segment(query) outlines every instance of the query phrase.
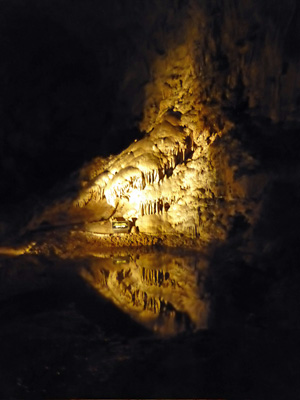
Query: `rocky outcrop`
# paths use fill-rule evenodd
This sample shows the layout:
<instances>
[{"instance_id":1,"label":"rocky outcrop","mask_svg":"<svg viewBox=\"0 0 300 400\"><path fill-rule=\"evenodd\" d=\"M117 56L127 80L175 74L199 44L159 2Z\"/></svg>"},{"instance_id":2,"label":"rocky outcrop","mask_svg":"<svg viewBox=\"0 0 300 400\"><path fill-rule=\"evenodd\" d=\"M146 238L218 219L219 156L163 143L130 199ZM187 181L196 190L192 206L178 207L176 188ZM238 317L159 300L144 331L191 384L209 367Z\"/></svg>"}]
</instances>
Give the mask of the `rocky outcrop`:
<instances>
[{"instance_id":1,"label":"rocky outcrop","mask_svg":"<svg viewBox=\"0 0 300 400\"><path fill-rule=\"evenodd\" d=\"M249 224L253 223L257 210L256 200L261 194L265 177L254 173L249 179L234 179L234 166L230 165L229 149L211 138L206 131L202 135L185 126L174 126L166 120L156 126L149 136L134 143L119 155L107 160L92 179L79 181L81 188L78 195L67 199L53 207L46 208L44 212L31 222L30 229L37 229L43 224L48 226L74 224L81 214L83 228L87 230L87 223L93 220L102 220L120 217L132 221L141 233L155 235L159 237L166 234L190 236L196 238L201 238L202 242L209 242L215 240L224 240L231 228L230 218L234 218L237 214ZM255 169L256 162L249 154L245 153L244 168ZM92 177L95 172L96 163L91 163L87 168ZM239 148L234 155L244 155ZM226 146L233 147L234 141ZM84 215L85 210L89 210L89 214ZM238 141L234 145L239 146Z\"/></svg>"},{"instance_id":2,"label":"rocky outcrop","mask_svg":"<svg viewBox=\"0 0 300 400\"><path fill-rule=\"evenodd\" d=\"M291 0L282 9L279 4L271 8L271 2L236 2L232 0L201 2L192 0L184 4L180 2L153 3L148 15L138 2L132 2L132 16L123 16L125 26L135 16L142 15L146 36L134 37L134 30L127 31L139 50L130 64L127 58L115 93L121 104L127 100L126 112L134 119L142 114L139 126L145 137L135 141L119 155L96 159L87 164L70 181L73 192L61 195L56 202L47 204L42 212L37 212L25 230L30 231L48 227L67 226L84 231L93 231L93 224L118 218L129 220L145 235L154 235L164 243L167 235L195 239L195 247L226 241L236 235L248 240L262 216L261 211L268 200L268 189L279 177L284 180L291 165L280 143L280 136L284 134L289 153L297 154L295 130L299 123L299 58L291 43L299 11L296 2ZM286 160L274 171L273 161L278 155ZM296 157L291 157L295 177L299 168ZM142 75L146 80L139 82ZM146 72L140 65L146 65Z\"/></svg>"}]
</instances>

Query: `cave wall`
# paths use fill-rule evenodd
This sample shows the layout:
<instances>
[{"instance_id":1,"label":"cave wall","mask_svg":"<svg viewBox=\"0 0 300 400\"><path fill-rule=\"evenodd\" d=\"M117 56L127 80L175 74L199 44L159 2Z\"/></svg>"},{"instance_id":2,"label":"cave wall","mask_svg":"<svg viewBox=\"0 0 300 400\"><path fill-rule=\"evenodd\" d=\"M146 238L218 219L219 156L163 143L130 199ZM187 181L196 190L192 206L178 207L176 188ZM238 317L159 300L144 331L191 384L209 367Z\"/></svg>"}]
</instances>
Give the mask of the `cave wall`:
<instances>
[{"instance_id":1,"label":"cave wall","mask_svg":"<svg viewBox=\"0 0 300 400\"><path fill-rule=\"evenodd\" d=\"M261 216L261 210L278 179L290 180L292 187L299 171L297 130L299 126L299 55L295 41L299 34L299 7L296 2L250 1L132 1L120 2L116 0L104 6L92 1L84 4L65 1L55 5L52 1L32 2L24 14L24 3L15 0L14 7L6 3L2 36L14 39L4 46L9 61L2 69L6 84L3 99L2 156L2 184L7 197L19 199L21 195L35 193L41 186L45 189L91 157L117 153L144 131L144 138L118 155L94 160L72 178L75 191L34 219L33 227L43 222L63 224L81 215L81 220L101 219L102 191L108 190L103 173L107 171L121 178L128 167L140 167L147 186L145 196L149 199L143 209L132 209L123 195L115 196L121 200L121 216L138 218L139 230L151 233L182 233L209 240L222 240L249 226L254 227ZM166 145L150 169L149 164L152 154L151 146L157 146L158 140L166 138L171 142L179 131L182 138L173 147L185 154L175 161ZM175 193L168 201L168 213L161 213L157 201L170 191ZM142 152L144 147L147 160L142 166L129 153ZM20 63L13 50L22 50ZM179 184L183 181L193 182L188 188ZM158 181L151 177L157 169ZM30 24L33 28L23 37ZM115 208L115 199L108 204ZM173 162L172 171L165 172ZM48 34L55 32L54 38Z\"/></svg>"}]
</instances>

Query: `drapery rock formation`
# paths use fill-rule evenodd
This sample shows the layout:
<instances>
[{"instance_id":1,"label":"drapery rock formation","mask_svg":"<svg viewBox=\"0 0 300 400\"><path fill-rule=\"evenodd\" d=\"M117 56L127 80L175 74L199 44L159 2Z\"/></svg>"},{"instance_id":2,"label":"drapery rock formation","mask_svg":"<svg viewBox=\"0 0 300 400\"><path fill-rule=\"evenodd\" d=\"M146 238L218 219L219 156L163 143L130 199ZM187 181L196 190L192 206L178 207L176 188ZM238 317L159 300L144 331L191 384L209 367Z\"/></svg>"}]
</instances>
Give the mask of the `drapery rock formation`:
<instances>
[{"instance_id":1,"label":"drapery rock formation","mask_svg":"<svg viewBox=\"0 0 300 400\"><path fill-rule=\"evenodd\" d=\"M297 153L296 131L299 123L299 59L291 39L297 32L295 25L299 11L296 2L290 1L283 7L279 4L252 2L216 1L203 3L192 0L188 2L153 2L144 9L139 2L132 2L131 15L124 14L123 23L130 25L135 17L140 16L147 34L137 38L133 29L127 31L137 50L132 53L135 58L129 63L127 59L115 95L119 102L115 116L116 121L122 116L118 107L125 102L128 115L138 119L142 112L139 128L145 135L118 155L94 159L72 177L56 201L46 203L43 211L37 211L22 233L43 228L69 226L73 230L103 234L111 233L110 224L113 219L120 218L131 221L135 232L160 238L160 243L166 243L166 235L174 236L173 245L181 244L183 237L192 238L194 246L200 248L207 244L222 242L237 234L249 239L261 217L261 209L268 200L268 190L278 179L286 179L289 168L293 167L296 177L299 167L294 156L274 169L274 158L285 158L288 152ZM281 145L281 135L285 136L285 149ZM117 20L118 11L112 7L111 11ZM112 59L118 60L117 47Z\"/></svg>"},{"instance_id":2,"label":"drapery rock formation","mask_svg":"<svg viewBox=\"0 0 300 400\"><path fill-rule=\"evenodd\" d=\"M155 235L164 241L164 235L193 237L195 246L223 241L239 233L249 236L260 217L261 208L266 196L266 189L279 177L283 178L287 174L286 165L282 164L274 175L272 159L281 153L279 135L285 135L288 151L295 151L295 129L299 122L299 100L300 80L297 71L299 63L290 42L297 11L296 3L292 1L287 4L279 22L280 6L270 9L255 3L226 1L222 2L215 1L205 5L194 0L186 3L171 3L167 19L154 36L155 49L144 50L138 59L143 59L149 70L148 81L136 91L137 99L144 90L143 116L139 127L146 134L118 155L97 159L85 165L71 181L75 191L60 198L54 205L48 204L43 212L36 215L26 228L32 231L44 226L80 225L77 229L99 233L110 233L109 225L114 217L132 221L141 233ZM125 71L124 82L134 82L139 73L133 66ZM153 15L165 15L160 5L155 3ZM124 92L121 85L119 95L124 96Z\"/></svg>"}]
</instances>

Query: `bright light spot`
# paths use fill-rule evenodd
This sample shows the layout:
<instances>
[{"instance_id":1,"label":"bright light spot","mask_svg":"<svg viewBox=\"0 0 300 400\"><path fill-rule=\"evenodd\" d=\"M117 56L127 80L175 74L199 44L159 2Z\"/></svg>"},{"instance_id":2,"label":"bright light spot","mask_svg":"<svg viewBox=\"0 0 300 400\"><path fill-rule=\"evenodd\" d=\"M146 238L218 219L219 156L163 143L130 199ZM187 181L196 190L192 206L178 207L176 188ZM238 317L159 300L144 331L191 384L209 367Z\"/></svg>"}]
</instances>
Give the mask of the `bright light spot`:
<instances>
[{"instance_id":1,"label":"bright light spot","mask_svg":"<svg viewBox=\"0 0 300 400\"><path fill-rule=\"evenodd\" d=\"M144 199L144 196L143 196L141 191L137 189L133 189L130 193L129 201L131 205L135 207L138 210L141 204Z\"/></svg>"}]
</instances>

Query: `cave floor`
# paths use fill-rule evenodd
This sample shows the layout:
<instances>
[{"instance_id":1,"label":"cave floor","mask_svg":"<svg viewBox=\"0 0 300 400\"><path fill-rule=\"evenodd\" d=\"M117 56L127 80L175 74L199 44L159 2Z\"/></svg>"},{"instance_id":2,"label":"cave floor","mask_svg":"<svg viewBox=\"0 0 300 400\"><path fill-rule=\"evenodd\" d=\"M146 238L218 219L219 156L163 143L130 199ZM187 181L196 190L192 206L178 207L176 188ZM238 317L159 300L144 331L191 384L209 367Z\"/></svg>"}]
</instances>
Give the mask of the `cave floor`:
<instances>
[{"instance_id":1,"label":"cave floor","mask_svg":"<svg viewBox=\"0 0 300 400\"><path fill-rule=\"evenodd\" d=\"M227 299L225 289L219 289L224 283L221 279L215 286L214 299L210 319L206 329L182 332L177 335L166 337L159 336L127 317L118 309L93 292L71 273L74 260L64 260L62 266L54 257L23 256L12 259L8 257L1 258L0 319L0 397L9 399L24 398L164 398L221 398L281 399L289 397L298 398L300 391L300 338L298 325L286 323L286 314L283 318L277 309L277 314L267 317L267 311L271 313L269 306L261 302L249 309L248 303L241 309L241 303L245 302L243 291L235 292L233 301ZM291 306L288 312L292 320L297 320L297 308ZM251 288L258 291L253 297L260 297L259 289L262 282ZM247 278L253 282L258 277L251 277L248 272Z\"/></svg>"}]
</instances>

